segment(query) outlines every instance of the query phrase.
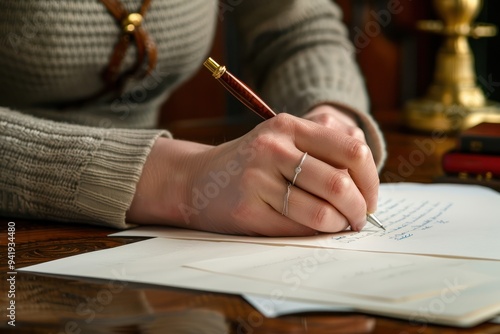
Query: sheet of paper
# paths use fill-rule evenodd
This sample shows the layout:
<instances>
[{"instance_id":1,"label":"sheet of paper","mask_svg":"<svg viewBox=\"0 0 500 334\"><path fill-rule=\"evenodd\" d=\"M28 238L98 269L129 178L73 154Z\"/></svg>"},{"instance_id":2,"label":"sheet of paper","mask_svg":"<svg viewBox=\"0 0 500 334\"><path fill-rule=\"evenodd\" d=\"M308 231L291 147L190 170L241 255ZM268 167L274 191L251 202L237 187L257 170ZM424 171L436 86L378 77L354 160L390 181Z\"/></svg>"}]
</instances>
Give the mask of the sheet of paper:
<instances>
[{"instance_id":1,"label":"sheet of paper","mask_svg":"<svg viewBox=\"0 0 500 334\"><path fill-rule=\"evenodd\" d=\"M292 314L312 312L351 312L356 311L351 307L342 305L328 304L324 304L290 299L283 302L277 303L271 298L269 297L253 294L245 294L241 296L260 312L268 318L273 318Z\"/></svg>"},{"instance_id":2,"label":"sheet of paper","mask_svg":"<svg viewBox=\"0 0 500 334\"><path fill-rule=\"evenodd\" d=\"M495 281L500 284L500 261L473 261L465 259L452 259L401 254L358 252L340 250L293 247L273 247L268 251L188 263L184 266L211 272L279 283L295 288L301 287L321 292L330 292L390 302L398 302L415 299L429 298L440 294L442 282L453 282L459 289L463 290L483 284Z\"/></svg>"},{"instance_id":3,"label":"sheet of paper","mask_svg":"<svg viewBox=\"0 0 500 334\"><path fill-rule=\"evenodd\" d=\"M181 229L158 227L143 227L112 234L112 236L143 236L222 241L332 248L386 252L436 255L500 260L500 243L498 239L500 232L500 193L488 188L470 185L424 184L401 183L397 184L381 184L377 216L386 227L387 232L367 224L362 232L345 232L334 234L323 234L311 237L277 238L250 237L225 235Z\"/></svg>"},{"instance_id":4,"label":"sheet of paper","mask_svg":"<svg viewBox=\"0 0 500 334\"><path fill-rule=\"evenodd\" d=\"M287 315L312 312L350 312L354 311L353 308L340 305L330 305L319 303L302 301L289 299L285 302L279 303L274 302L271 298L264 296L252 294L244 294L242 297L260 312L269 318L273 318ZM500 315L489 320L490 323L500 324Z\"/></svg>"},{"instance_id":5,"label":"sheet of paper","mask_svg":"<svg viewBox=\"0 0 500 334\"><path fill-rule=\"evenodd\" d=\"M225 257L229 254L245 256L254 253L263 253L277 247L262 245L156 238L113 248L79 255L24 268L20 270L46 274L86 277L107 280L114 286L119 282L133 282L209 291L239 294L254 294L268 297L276 306L286 304L288 300L333 306L344 305L357 311L399 318L408 321L420 320L429 323L458 326L471 326L489 319L500 313L500 291L498 282L486 283L462 290L460 282L440 282L440 294L432 297L399 302L388 302L340 294L326 290L319 291L289 284L270 282L210 272L184 267L187 263ZM493 266L487 274L496 272Z\"/></svg>"}]
</instances>

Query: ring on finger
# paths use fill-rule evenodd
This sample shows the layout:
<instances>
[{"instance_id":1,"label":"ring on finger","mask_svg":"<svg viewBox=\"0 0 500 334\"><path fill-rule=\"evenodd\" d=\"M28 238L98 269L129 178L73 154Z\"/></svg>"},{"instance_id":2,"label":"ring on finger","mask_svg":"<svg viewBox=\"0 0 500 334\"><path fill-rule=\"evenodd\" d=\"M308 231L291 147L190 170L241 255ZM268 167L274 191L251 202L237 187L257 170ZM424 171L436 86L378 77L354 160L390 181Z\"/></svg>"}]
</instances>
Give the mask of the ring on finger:
<instances>
[{"instance_id":1,"label":"ring on finger","mask_svg":"<svg viewBox=\"0 0 500 334\"><path fill-rule=\"evenodd\" d=\"M309 153L305 152L302 157L299 164L295 169L295 174L291 183L291 185L295 185L296 180L299 174L302 170L302 166L308 154Z\"/></svg>"}]
</instances>

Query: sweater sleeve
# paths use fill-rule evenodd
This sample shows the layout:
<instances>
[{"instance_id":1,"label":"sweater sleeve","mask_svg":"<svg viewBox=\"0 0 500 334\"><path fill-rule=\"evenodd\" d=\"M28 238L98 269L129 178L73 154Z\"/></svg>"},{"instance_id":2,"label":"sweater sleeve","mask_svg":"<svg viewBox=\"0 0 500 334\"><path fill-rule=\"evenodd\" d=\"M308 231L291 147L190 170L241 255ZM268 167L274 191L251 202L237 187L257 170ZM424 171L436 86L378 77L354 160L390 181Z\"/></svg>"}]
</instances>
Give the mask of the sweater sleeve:
<instances>
[{"instance_id":1,"label":"sweater sleeve","mask_svg":"<svg viewBox=\"0 0 500 334\"><path fill-rule=\"evenodd\" d=\"M171 137L168 132L160 130L140 130L96 128L44 120L0 107L0 151L2 155L0 162L0 215L4 216L55 220L65 222L77 222L103 225L118 228L126 228L130 226L125 221L125 215L131 203L143 166L152 146L157 138L161 136Z\"/></svg>"},{"instance_id":2,"label":"sweater sleeve","mask_svg":"<svg viewBox=\"0 0 500 334\"><path fill-rule=\"evenodd\" d=\"M244 61L250 70L249 74L252 84L277 112L286 112L301 116L318 104L330 104L355 115L362 129L372 150L377 166L381 167L386 155L384 139L378 125L369 113L369 102L363 78L355 58L355 50L348 37L347 30L341 20L342 16L340 8L330 0L285 0L281 1L256 0L243 2L234 10L242 38L244 51Z\"/></svg>"}]
</instances>

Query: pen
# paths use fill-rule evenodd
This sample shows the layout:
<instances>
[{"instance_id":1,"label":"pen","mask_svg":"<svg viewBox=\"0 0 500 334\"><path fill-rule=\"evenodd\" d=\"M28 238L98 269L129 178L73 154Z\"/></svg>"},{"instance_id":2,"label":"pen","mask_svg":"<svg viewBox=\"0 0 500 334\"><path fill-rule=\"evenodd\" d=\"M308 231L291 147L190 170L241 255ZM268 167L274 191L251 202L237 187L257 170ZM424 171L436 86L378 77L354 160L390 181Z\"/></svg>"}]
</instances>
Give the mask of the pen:
<instances>
[{"instance_id":1,"label":"pen","mask_svg":"<svg viewBox=\"0 0 500 334\"><path fill-rule=\"evenodd\" d=\"M264 119L268 119L276 116L276 113L261 99L247 86L228 71L227 71L225 66L221 66L210 57L204 62L204 66L212 73L213 77L223 85L230 93L251 110ZM385 230L385 227L380 222L375 215L371 213L367 213L367 221L377 227Z\"/></svg>"}]
</instances>

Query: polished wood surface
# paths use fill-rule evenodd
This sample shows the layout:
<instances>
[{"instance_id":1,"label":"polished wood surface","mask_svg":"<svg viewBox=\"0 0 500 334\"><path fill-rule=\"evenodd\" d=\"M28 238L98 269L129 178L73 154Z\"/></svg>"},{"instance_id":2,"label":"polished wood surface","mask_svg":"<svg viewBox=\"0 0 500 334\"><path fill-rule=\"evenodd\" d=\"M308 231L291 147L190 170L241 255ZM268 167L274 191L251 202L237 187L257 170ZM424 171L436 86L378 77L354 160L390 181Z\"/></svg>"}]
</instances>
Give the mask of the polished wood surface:
<instances>
[{"instance_id":1,"label":"polished wood surface","mask_svg":"<svg viewBox=\"0 0 500 334\"><path fill-rule=\"evenodd\" d=\"M32 222L14 218L0 218L2 229L0 244L2 281L0 332L5 333L224 333L448 333L500 333L500 325L486 323L470 329L459 329L369 315L353 313L324 313L302 314L271 319L263 316L239 296L148 285L134 284L117 280L112 282L71 277L44 276L30 273L17 272L15 283L16 327L7 326L6 307L9 300L7 294L9 286L5 283L9 275L6 257L7 225L9 221L15 222L15 264L17 268L87 252L114 247L144 239L136 238L111 238L107 236L113 229L82 225L60 224L46 221ZM388 144L389 159L381 173L381 181L407 181L430 182L440 174L440 154L454 145L454 137L447 135L433 141L432 136L412 133L400 127L398 110L388 110L374 114L382 125ZM215 143L229 139L248 130L259 120L256 116L241 121L233 120L229 127L223 122L181 122L173 125L172 130L187 139L199 139L204 142Z\"/></svg>"}]
</instances>

